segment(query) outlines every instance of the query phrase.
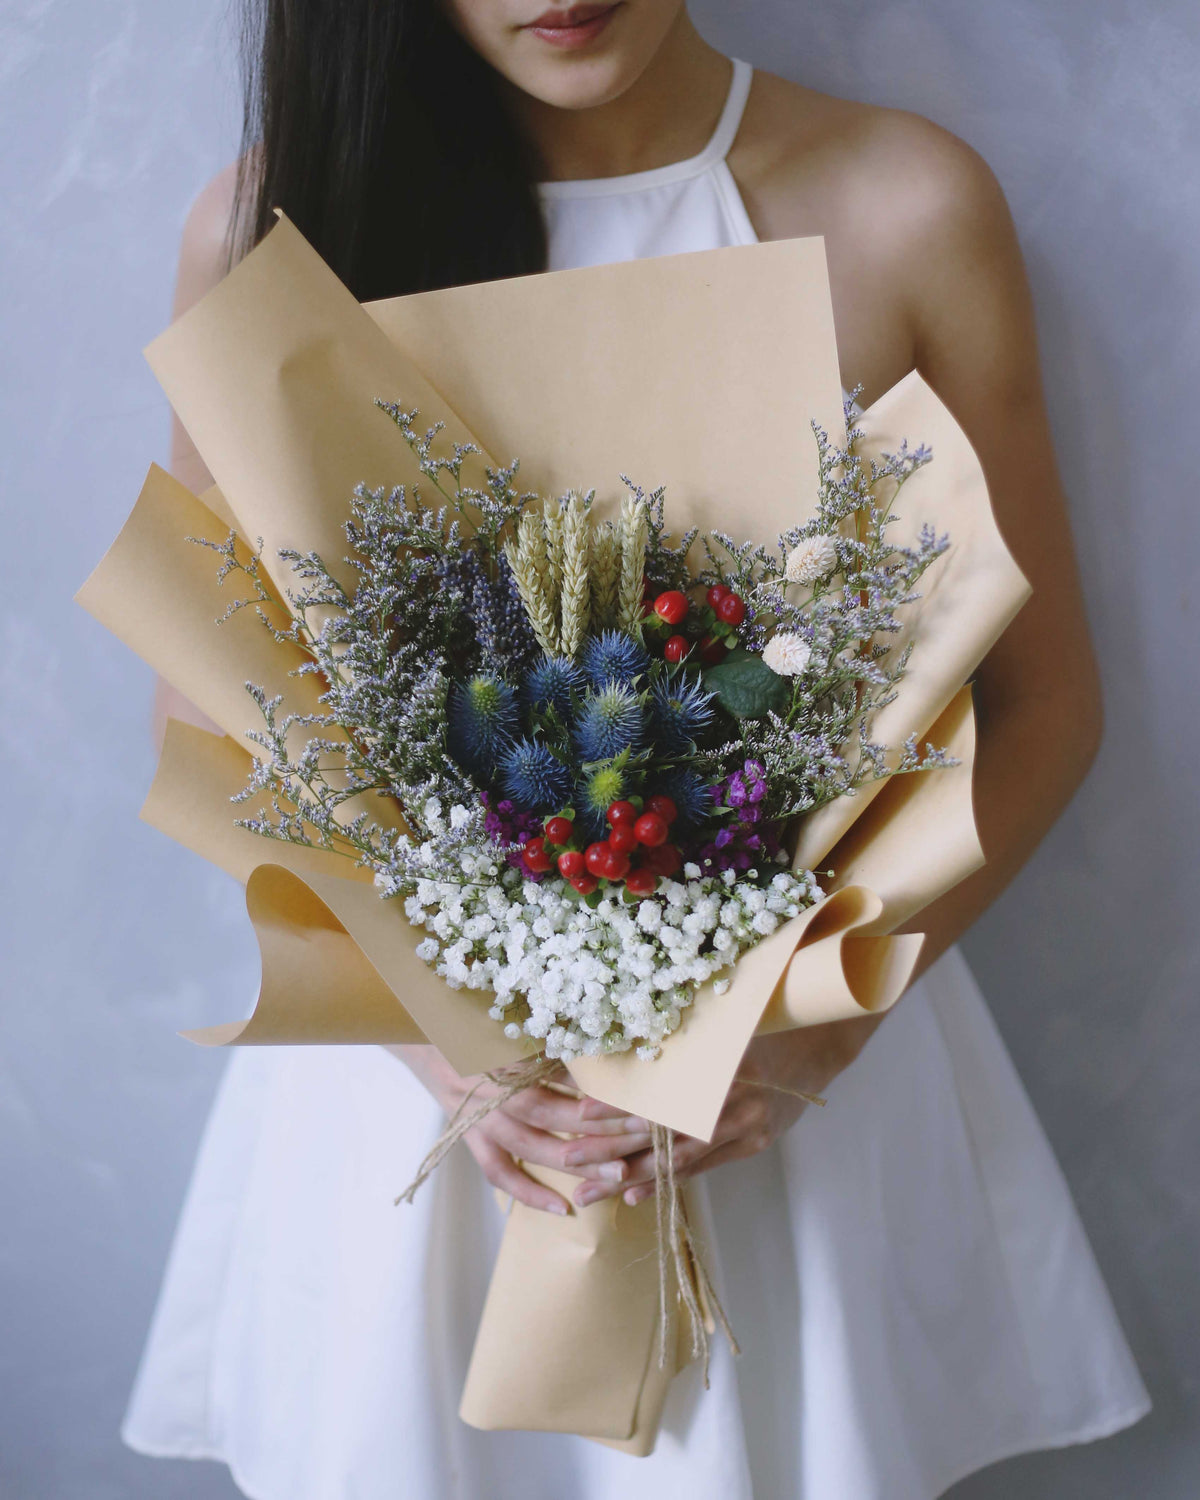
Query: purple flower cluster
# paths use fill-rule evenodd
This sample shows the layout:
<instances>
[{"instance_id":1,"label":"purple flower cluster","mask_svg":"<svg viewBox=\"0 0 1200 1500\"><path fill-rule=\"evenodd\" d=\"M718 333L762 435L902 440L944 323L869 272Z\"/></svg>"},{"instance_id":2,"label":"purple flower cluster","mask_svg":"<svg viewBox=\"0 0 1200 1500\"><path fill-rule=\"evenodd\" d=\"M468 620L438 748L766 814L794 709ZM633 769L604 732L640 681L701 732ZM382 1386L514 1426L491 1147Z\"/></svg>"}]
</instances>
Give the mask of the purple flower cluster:
<instances>
[{"instance_id":1,"label":"purple flower cluster","mask_svg":"<svg viewBox=\"0 0 1200 1500\"><path fill-rule=\"evenodd\" d=\"M716 785L714 815L722 821L714 838L695 851L692 856L706 876L729 869L740 871L777 864L782 847L779 837L780 825L763 819L763 804L767 794L766 769L762 762L748 758L742 768Z\"/></svg>"},{"instance_id":2,"label":"purple flower cluster","mask_svg":"<svg viewBox=\"0 0 1200 1500\"><path fill-rule=\"evenodd\" d=\"M470 618L483 670L502 676L519 675L537 660L540 653L507 558L501 555L497 562L498 576L494 581L487 576L476 552L465 550L450 558L443 559L438 568L441 588L460 599L460 607Z\"/></svg>"},{"instance_id":3,"label":"purple flower cluster","mask_svg":"<svg viewBox=\"0 0 1200 1500\"><path fill-rule=\"evenodd\" d=\"M485 810L485 829L493 843L510 848L506 858L509 865L520 870L525 877L534 881L540 881L544 875L529 870L521 856L521 847L527 838L542 831L543 817L535 812L516 810L512 801L504 799L494 801L487 791L481 791L480 798Z\"/></svg>"}]
</instances>

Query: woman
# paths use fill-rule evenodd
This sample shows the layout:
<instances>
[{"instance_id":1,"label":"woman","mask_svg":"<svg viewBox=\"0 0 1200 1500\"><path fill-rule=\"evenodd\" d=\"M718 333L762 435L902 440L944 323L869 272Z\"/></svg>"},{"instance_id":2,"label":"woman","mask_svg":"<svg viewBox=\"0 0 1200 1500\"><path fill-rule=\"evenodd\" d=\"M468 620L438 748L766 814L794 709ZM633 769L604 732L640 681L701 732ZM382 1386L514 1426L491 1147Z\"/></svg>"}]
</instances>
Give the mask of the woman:
<instances>
[{"instance_id":1,"label":"woman","mask_svg":"<svg viewBox=\"0 0 1200 1500\"><path fill-rule=\"evenodd\" d=\"M524 1173L519 1161L565 1167L580 1178L575 1203L652 1193L645 1123L595 1103L536 1089L504 1105L466 1139L478 1169L460 1152L411 1210L394 1212L389 1201L469 1087L433 1049L327 1049L236 1055L211 1122L125 1432L143 1452L221 1457L259 1500L660 1496L929 1500L964 1474L1014 1452L1099 1437L1139 1418L1148 1404L1060 1175L954 941L1018 871L1085 775L1101 731L1098 688L1039 386L1031 308L1014 233L998 186L970 149L922 119L826 97L729 61L702 41L680 0L628 0L563 8L535 0L457 0L350 7L272 0L253 79L247 155L201 196L184 232L177 307L182 311L224 274L230 224L243 247L264 232L279 203L362 299L521 272L815 233L826 237L843 374L869 404L916 365L960 419L984 463L999 523L1035 594L980 670L976 807L988 865L921 916L924 971L890 1017L797 1031L753 1042L742 1073L778 1088L734 1085L713 1142L682 1141L678 1169L697 1178L717 1230L724 1297L748 1351L737 1369L722 1350L706 1395L690 1371L675 1382L657 1452L641 1462L572 1437L470 1431L454 1415L500 1217L487 1183L537 1208L565 1214L568 1202ZM208 477L180 432L175 471L197 489ZM798 1128L796 1091L829 1093L830 1109Z\"/></svg>"}]
</instances>

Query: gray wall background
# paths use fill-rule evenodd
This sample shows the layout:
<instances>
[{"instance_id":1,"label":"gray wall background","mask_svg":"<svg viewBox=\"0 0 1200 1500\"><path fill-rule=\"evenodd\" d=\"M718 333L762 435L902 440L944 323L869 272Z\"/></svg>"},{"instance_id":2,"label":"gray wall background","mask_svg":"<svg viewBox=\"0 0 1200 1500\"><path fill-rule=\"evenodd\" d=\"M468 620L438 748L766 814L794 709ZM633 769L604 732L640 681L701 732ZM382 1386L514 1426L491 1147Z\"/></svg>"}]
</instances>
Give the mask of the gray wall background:
<instances>
[{"instance_id":1,"label":"gray wall background","mask_svg":"<svg viewBox=\"0 0 1200 1500\"><path fill-rule=\"evenodd\" d=\"M236 1493L221 1468L145 1461L122 1451L116 1432L196 1143L223 1060L183 1045L173 1032L249 1008L257 961L237 890L134 818L151 773L148 673L69 601L134 499L148 459L165 455L166 408L138 351L166 321L178 235L190 197L234 153L236 109L224 0L0 0L0 491L9 561L0 600L4 981L0 1028L0 1496L5 1500L215 1499ZM1038 302L1051 404L1107 686L1110 730L1100 762L1071 809L1017 883L968 937L965 945L1065 1168L1157 1405L1149 1420L1101 1446L1018 1460L962 1484L955 1500L1185 1498L1200 1493L1196 1012L1200 956L1196 902L1198 449L1194 396L1200 347L1200 19L1193 0L975 0L823 0L818 4L703 0L696 19L726 50L823 89L921 111L969 140L994 165L1015 209Z\"/></svg>"}]
</instances>

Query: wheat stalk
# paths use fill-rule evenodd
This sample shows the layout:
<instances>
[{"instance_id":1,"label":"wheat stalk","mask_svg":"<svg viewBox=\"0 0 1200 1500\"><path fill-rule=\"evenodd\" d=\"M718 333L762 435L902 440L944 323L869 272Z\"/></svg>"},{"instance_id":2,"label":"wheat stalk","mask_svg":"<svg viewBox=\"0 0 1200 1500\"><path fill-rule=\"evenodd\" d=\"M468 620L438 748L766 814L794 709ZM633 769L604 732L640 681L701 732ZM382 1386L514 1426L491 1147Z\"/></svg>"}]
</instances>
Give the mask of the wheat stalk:
<instances>
[{"instance_id":1,"label":"wheat stalk","mask_svg":"<svg viewBox=\"0 0 1200 1500\"><path fill-rule=\"evenodd\" d=\"M609 521L595 528L592 537L592 616L594 624L600 630L612 628L617 623L621 570L621 536L614 522Z\"/></svg>"},{"instance_id":2,"label":"wheat stalk","mask_svg":"<svg viewBox=\"0 0 1200 1500\"><path fill-rule=\"evenodd\" d=\"M632 496L626 496L623 502L619 525L620 533L621 559L617 614L617 623L619 628L633 635L639 634L643 615L643 598L645 554L649 536L648 518L645 501Z\"/></svg>"},{"instance_id":3,"label":"wheat stalk","mask_svg":"<svg viewBox=\"0 0 1200 1500\"><path fill-rule=\"evenodd\" d=\"M560 508L561 526L561 576L560 613L561 617L560 640L563 653L574 660L582 648L589 622L591 596L589 576L591 530L586 506L577 494L571 493Z\"/></svg>"},{"instance_id":4,"label":"wheat stalk","mask_svg":"<svg viewBox=\"0 0 1200 1500\"><path fill-rule=\"evenodd\" d=\"M560 647L551 570L544 528L540 518L527 509L522 515L518 526L516 543L506 543L505 550L525 610L538 643L546 653L557 654Z\"/></svg>"}]
</instances>

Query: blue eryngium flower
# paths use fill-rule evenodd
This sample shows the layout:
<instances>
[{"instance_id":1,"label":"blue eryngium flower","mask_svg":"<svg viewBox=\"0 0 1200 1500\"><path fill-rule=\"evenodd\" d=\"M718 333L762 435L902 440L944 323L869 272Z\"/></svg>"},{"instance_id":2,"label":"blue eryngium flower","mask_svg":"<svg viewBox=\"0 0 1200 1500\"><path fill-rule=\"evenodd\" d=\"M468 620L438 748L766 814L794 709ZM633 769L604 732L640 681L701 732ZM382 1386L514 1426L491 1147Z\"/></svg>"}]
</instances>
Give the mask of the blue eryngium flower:
<instances>
[{"instance_id":1,"label":"blue eryngium flower","mask_svg":"<svg viewBox=\"0 0 1200 1500\"><path fill-rule=\"evenodd\" d=\"M500 766L500 780L505 796L511 800L517 809L543 813L554 812L569 804L573 778L569 770L547 747L529 739L523 739L508 749L503 755Z\"/></svg>"},{"instance_id":2,"label":"blue eryngium flower","mask_svg":"<svg viewBox=\"0 0 1200 1500\"><path fill-rule=\"evenodd\" d=\"M522 701L535 712L554 708L565 724L571 722L571 696L582 692L586 685L586 680L580 668L567 657L545 654L525 674L521 688Z\"/></svg>"},{"instance_id":3,"label":"blue eryngium flower","mask_svg":"<svg viewBox=\"0 0 1200 1500\"><path fill-rule=\"evenodd\" d=\"M649 729L655 748L663 753L672 754L687 750L714 718L713 694L705 690L696 678L683 671L661 675L652 686L648 707Z\"/></svg>"},{"instance_id":4,"label":"blue eryngium flower","mask_svg":"<svg viewBox=\"0 0 1200 1500\"><path fill-rule=\"evenodd\" d=\"M715 803L715 795L712 785L690 770L677 768L659 773L652 773L646 780L646 792L666 795L675 803L678 815L673 831L677 834L693 832L710 816Z\"/></svg>"},{"instance_id":5,"label":"blue eryngium flower","mask_svg":"<svg viewBox=\"0 0 1200 1500\"><path fill-rule=\"evenodd\" d=\"M588 639L583 650L583 667L594 689L600 690L608 683L613 682L632 687L649 666L649 656L639 641L621 631L608 629L600 635Z\"/></svg>"},{"instance_id":6,"label":"blue eryngium flower","mask_svg":"<svg viewBox=\"0 0 1200 1500\"><path fill-rule=\"evenodd\" d=\"M451 683L447 701L447 747L454 759L468 771L485 782L493 779L501 755L519 733L519 717L515 692L504 680L485 674L478 674L466 683Z\"/></svg>"},{"instance_id":7,"label":"blue eryngium flower","mask_svg":"<svg viewBox=\"0 0 1200 1500\"><path fill-rule=\"evenodd\" d=\"M582 701L575 729L575 743L583 762L607 760L625 751L639 749L644 739L643 711L638 696L628 687L611 682L600 690L588 693Z\"/></svg>"}]
</instances>

